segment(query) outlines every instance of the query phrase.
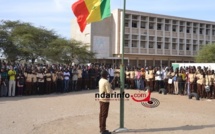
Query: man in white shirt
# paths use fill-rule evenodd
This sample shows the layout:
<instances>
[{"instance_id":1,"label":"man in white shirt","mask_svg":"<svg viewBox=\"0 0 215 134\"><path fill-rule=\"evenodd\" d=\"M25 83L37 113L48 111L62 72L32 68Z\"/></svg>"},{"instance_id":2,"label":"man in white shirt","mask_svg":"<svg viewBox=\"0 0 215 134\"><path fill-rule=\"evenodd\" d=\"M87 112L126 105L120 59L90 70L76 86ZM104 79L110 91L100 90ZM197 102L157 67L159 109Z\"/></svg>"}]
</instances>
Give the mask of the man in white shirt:
<instances>
[{"instance_id":1,"label":"man in white shirt","mask_svg":"<svg viewBox=\"0 0 215 134\"><path fill-rule=\"evenodd\" d=\"M111 66L108 70L109 76L109 81L112 85L112 89L116 88L115 87L114 76L115 71Z\"/></svg>"},{"instance_id":2,"label":"man in white shirt","mask_svg":"<svg viewBox=\"0 0 215 134\"><path fill-rule=\"evenodd\" d=\"M160 87L161 89L162 76L162 72L160 67L158 67L156 72L155 75L155 87L156 85L155 90L158 91L159 91Z\"/></svg>"},{"instance_id":3,"label":"man in white shirt","mask_svg":"<svg viewBox=\"0 0 215 134\"><path fill-rule=\"evenodd\" d=\"M107 98L101 98L99 99L100 103L100 111L99 118L100 130L101 134L112 134L107 130L106 129L106 120L108 115L109 107L109 101L111 101ZM99 93L101 97L101 94L105 94L104 96L106 96L106 94L111 94L112 93L112 89L110 88L110 84L108 80L107 81L108 73L108 72L104 70L105 71L102 71L101 75L101 79L99 81Z\"/></svg>"},{"instance_id":4,"label":"man in white shirt","mask_svg":"<svg viewBox=\"0 0 215 134\"><path fill-rule=\"evenodd\" d=\"M77 90L77 86L78 76L78 71L76 67L75 66L72 72L72 84L73 88L72 88L75 92Z\"/></svg>"},{"instance_id":5,"label":"man in white shirt","mask_svg":"<svg viewBox=\"0 0 215 134\"><path fill-rule=\"evenodd\" d=\"M69 83L70 73L68 69L67 67L63 73L64 79L64 92L68 92L69 88Z\"/></svg>"}]
</instances>

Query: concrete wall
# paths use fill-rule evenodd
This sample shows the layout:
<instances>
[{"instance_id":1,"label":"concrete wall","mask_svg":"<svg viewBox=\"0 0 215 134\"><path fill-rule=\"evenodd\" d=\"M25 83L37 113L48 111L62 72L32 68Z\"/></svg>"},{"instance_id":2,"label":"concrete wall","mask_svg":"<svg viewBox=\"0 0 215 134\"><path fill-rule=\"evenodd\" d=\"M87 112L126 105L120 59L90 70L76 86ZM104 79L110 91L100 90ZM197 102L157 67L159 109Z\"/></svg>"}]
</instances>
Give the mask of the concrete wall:
<instances>
[{"instance_id":1,"label":"concrete wall","mask_svg":"<svg viewBox=\"0 0 215 134\"><path fill-rule=\"evenodd\" d=\"M91 26L91 50L98 50L97 53L100 53L100 57L97 58L103 58L112 57L112 55L114 51L115 44L113 39L114 35L112 34L116 32L114 32L113 23L113 18L112 16L107 18L102 21L92 23ZM103 57L101 52L108 54L107 57L103 54L104 55ZM97 47L101 47L102 48L97 48ZM99 43L101 44L98 44Z\"/></svg>"},{"instance_id":2,"label":"concrete wall","mask_svg":"<svg viewBox=\"0 0 215 134\"><path fill-rule=\"evenodd\" d=\"M80 32L80 29L76 19L75 17L73 20L72 18L71 25L71 39L75 39L76 40L81 41L85 44L90 46L91 44L91 37L90 39L91 35L90 33L91 31L91 25L89 24L87 25L83 33Z\"/></svg>"}]
</instances>

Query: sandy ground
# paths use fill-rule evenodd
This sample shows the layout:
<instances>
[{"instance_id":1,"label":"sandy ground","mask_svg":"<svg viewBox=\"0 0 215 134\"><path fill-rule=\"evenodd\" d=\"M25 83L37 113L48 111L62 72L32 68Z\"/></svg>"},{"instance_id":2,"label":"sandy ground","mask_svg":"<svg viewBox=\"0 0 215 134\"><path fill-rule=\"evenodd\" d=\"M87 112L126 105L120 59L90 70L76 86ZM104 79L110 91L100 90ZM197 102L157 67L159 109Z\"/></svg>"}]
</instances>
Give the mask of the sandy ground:
<instances>
[{"instance_id":1,"label":"sandy ground","mask_svg":"<svg viewBox=\"0 0 215 134\"><path fill-rule=\"evenodd\" d=\"M7 98L0 98L0 134L99 134L98 119L99 109L99 105L98 101L95 101L95 93L98 90L91 90L89 91L83 91L64 94L57 94L38 96L17 97ZM152 93L152 98L156 98L160 101L160 105L156 108L148 108L144 107L139 103L132 101L134 100L125 101L125 122L124 124L128 131L122 133L127 134L143 134L204 134L215 134L215 100L209 101L205 99L197 101L195 99L189 100L187 96L163 95L156 93ZM107 122L107 130L113 131L119 127L119 101L112 101L110 105L109 114ZM126 92L132 93L137 91L131 90L126 90Z\"/></svg>"}]
</instances>

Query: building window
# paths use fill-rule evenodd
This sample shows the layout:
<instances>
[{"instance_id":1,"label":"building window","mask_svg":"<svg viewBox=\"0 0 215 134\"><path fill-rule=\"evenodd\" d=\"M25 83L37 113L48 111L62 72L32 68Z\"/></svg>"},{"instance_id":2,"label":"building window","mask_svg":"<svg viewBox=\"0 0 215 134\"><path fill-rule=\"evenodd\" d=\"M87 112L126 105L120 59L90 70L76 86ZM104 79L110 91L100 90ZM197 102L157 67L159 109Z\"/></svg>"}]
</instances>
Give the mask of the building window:
<instances>
[{"instance_id":1,"label":"building window","mask_svg":"<svg viewBox=\"0 0 215 134\"><path fill-rule=\"evenodd\" d=\"M208 24L207 23L206 28L210 29L210 25Z\"/></svg>"},{"instance_id":2,"label":"building window","mask_svg":"<svg viewBox=\"0 0 215 134\"><path fill-rule=\"evenodd\" d=\"M132 26L133 28L137 28L137 22L132 22Z\"/></svg>"},{"instance_id":3,"label":"building window","mask_svg":"<svg viewBox=\"0 0 215 134\"><path fill-rule=\"evenodd\" d=\"M173 20L173 24L177 24L177 21L175 20Z\"/></svg>"},{"instance_id":4,"label":"building window","mask_svg":"<svg viewBox=\"0 0 215 134\"><path fill-rule=\"evenodd\" d=\"M179 49L180 50L184 50L184 44L180 44Z\"/></svg>"},{"instance_id":5,"label":"building window","mask_svg":"<svg viewBox=\"0 0 215 134\"><path fill-rule=\"evenodd\" d=\"M142 20L146 21L147 19L147 17L143 16L141 16L141 20Z\"/></svg>"},{"instance_id":6,"label":"building window","mask_svg":"<svg viewBox=\"0 0 215 134\"><path fill-rule=\"evenodd\" d=\"M162 41L162 37L157 37L157 41L161 42Z\"/></svg>"},{"instance_id":7,"label":"building window","mask_svg":"<svg viewBox=\"0 0 215 134\"><path fill-rule=\"evenodd\" d=\"M125 40L124 47L129 47L129 41L127 40Z\"/></svg>"},{"instance_id":8,"label":"building window","mask_svg":"<svg viewBox=\"0 0 215 134\"><path fill-rule=\"evenodd\" d=\"M206 41L206 44L210 44L210 41Z\"/></svg>"},{"instance_id":9,"label":"building window","mask_svg":"<svg viewBox=\"0 0 215 134\"><path fill-rule=\"evenodd\" d=\"M127 19L125 22L125 27L129 27L129 21Z\"/></svg>"},{"instance_id":10,"label":"building window","mask_svg":"<svg viewBox=\"0 0 215 134\"><path fill-rule=\"evenodd\" d=\"M197 45L193 45L193 51L197 51Z\"/></svg>"},{"instance_id":11,"label":"building window","mask_svg":"<svg viewBox=\"0 0 215 134\"><path fill-rule=\"evenodd\" d=\"M137 44L133 44L132 42L132 47L137 47Z\"/></svg>"},{"instance_id":12,"label":"building window","mask_svg":"<svg viewBox=\"0 0 215 134\"><path fill-rule=\"evenodd\" d=\"M161 49L162 48L162 44L161 43L157 43L157 49Z\"/></svg>"},{"instance_id":13,"label":"building window","mask_svg":"<svg viewBox=\"0 0 215 134\"><path fill-rule=\"evenodd\" d=\"M210 30L208 28L206 31L206 35L210 35Z\"/></svg>"},{"instance_id":14,"label":"building window","mask_svg":"<svg viewBox=\"0 0 215 134\"><path fill-rule=\"evenodd\" d=\"M145 22L141 22L141 28L145 28L144 29L146 28L146 23Z\"/></svg>"},{"instance_id":15,"label":"building window","mask_svg":"<svg viewBox=\"0 0 215 134\"><path fill-rule=\"evenodd\" d=\"M138 43L137 41L132 41L132 47L137 47Z\"/></svg>"},{"instance_id":16,"label":"building window","mask_svg":"<svg viewBox=\"0 0 215 134\"><path fill-rule=\"evenodd\" d=\"M187 50L189 51L190 50L190 46L191 45L187 44L186 49Z\"/></svg>"},{"instance_id":17,"label":"building window","mask_svg":"<svg viewBox=\"0 0 215 134\"><path fill-rule=\"evenodd\" d=\"M165 49L169 49L169 44L166 43L165 45Z\"/></svg>"},{"instance_id":18,"label":"building window","mask_svg":"<svg viewBox=\"0 0 215 134\"><path fill-rule=\"evenodd\" d=\"M181 26L179 31L182 32L184 31L184 28L182 27Z\"/></svg>"},{"instance_id":19,"label":"building window","mask_svg":"<svg viewBox=\"0 0 215 134\"><path fill-rule=\"evenodd\" d=\"M184 22L180 22L180 25L183 26L184 24Z\"/></svg>"},{"instance_id":20,"label":"building window","mask_svg":"<svg viewBox=\"0 0 215 134\"><path fill-rule=\"evenodd\" d=\"M196 27L197 27L198 24L197 23L193 23L193 26Z\"/></svg>"},{"instance_id":21,"label":"building window","mask_svg":"<svg viewBox=\"0 0 215 134\"><path fill-rule=\"evenodd\" d=\"M177 40L178 39L174 38L173 37L172 42L176 42Z\"/></svg>"},{"instance_id":22,"label":"building window","mask_svg":"<svg viewBox=\"0 0 215 134\"><path fill-rule=\"evenodd\" d=\"M129 39L129 35L127 34L125 34L125 39Z\"/></svg>"},{"instance_id":23,"label":"building window","mask_svg":"<svg viewBox=\"0 0 215 134\"><path fill-rule=\"evenodd\" d=\"M173 32L176 32L176 26L173 26L172 29Z\"/></svg>"},{"instance_id":24,"label":"building window","mask_svg":"<svg viewBox=\"0 0 215 134\"><path fill-rule=\"evenodd\" d=\"M137 40L138 38L138 36L136 35L132 35L132 39L133 39Z\"/></svg>"},{"instance_id":25,"label":"building window","mask_svg":"<svg viewBox=\"0 0 215 134\"><path fill-rule=\"evenodd\" d=\"M212 35L215 35L215 30L213 30L212 33Z\"/></svg>"},{"instance_id":26,"label":"building window","mask_svg":"<svg viewBox=\"0 0 215 134\"><path fill-rule=\"evenodd\" d=\"M200 24L200 27L204 27L204 24Z\"/></svg>"},{"instance_id":27,"label":"building window","mask_svg":"<svg viewBox=\"0 0 215 134\"><path fill-rule=\"evenodd\" d=\"M154 24L152 23L149 24L149 29L154 29Z\"/></svg>"},{"instance_id":28,"label":"building window","mask_svg":"<svg viewBox=\"0 0 215 134\"><path fill-rule=\"evenodd\" d=\"M130 18L130 15L129 14L125 14L125 18L128 19Z\"/></svg>"},{"instance_id":29,"label":"building window","mask_svg":"<svg viewBox=\"0 0 215 134\"><path fill-rule=\"evenodd\" d=\"M203 34L203 29L201 28L200 27L199 34Z\"/></svg>"},{"instance_id":30,"label":"building window","mask_svg":"<svg viewBox=\"0 0 215 134\"><path fill-rule=\"evenodd\" d=\"M187 31L185 32L190 33L190 28L187 28Z\"/></svg>"},{"instance_id":31,"label":"building window","mask_svg":"<svg viewBox=\"0 0 215 134\"><path fill-rule=\"evenodd\" d=\"M165 38L165 42L169 42L169 38Z\"/></svg>"},{"instance_id":32,"label":"building window","mask_svg":"<svg viewBox=\"0 0 215 134\"><path fill-rule=\"evenodd\" d=\"M177 48L177 44L172 44L172 49L176 50Z\"/></svg>"},{"instance_id":33,"label":"building window","mask_svg":"<svg viewBox=\"0 0 215 134\"><path fill-rule=\"evenodd\" d=\"M197 29L195 27L193 30L194 35L195 34L196 34Z\"/></svg>"},{"instance_id":34,"label":"building window","mask_svg":"<svg viewBox=\"0 0 215 134\"><path fill-rule=\"evenodd\" d=\"M193 44L197 44L197 40L193 40Z\"/></svg>"},{"instance_id":35,"label":"building window","mask_svg":"<svg viewBox=\"0 0 215 134\"><path fill-rule=\"evenodd\" d=\"M146 42L145 41L141 41L140 47L141 46L142 48L146 48Z\"/></svg>"},{"instance_id":36,"label":"building window","mask_svg":"<svg viewBox=\"0 0 215 134\"><path fill-rule=\"evenodd\" d=\"M156 18L151 18L150 16L149 21L154 21L155 19Z\"/></svg>"},{"instance_id":37,"label":"building window","mask_svg":"<svg viewBox=\"0 0 215 134\"><path fill-rule=\"evenodd\" d=\"M189 45L191 42L191 40L187 39L186 41Z\"/></svg>"},{"instance_id":38,"label":"building window","mask_svg":"<svg viewBox=\"0 0 215 134\"><path fill-rule=\"evenodd\" d=\"M163 19L159 18L158 17L157 22L162 22L162 20Z\"/></svg>"},{"instance_id":39,"label":"building window","mask_svg":"<svg viewBox=\"0 0 215 134\"><path fill-rule=\"evenodd\" d=\"M154 48L154 43L150 42L149 44L149 48Z\"/></svg>"},{"instance_id":40,"label":"building window","mask_svg":"<svg viewBox=\"0 0 215 134\"><path fill-rule=\"evenodd\" d=\"M157 24L157 30L162 30L162 24Z\"/></svg>"},{"instance_id":41,"label":"building window","mask_svg":"<svg viewBox=\"0 0 215 134\"><path fill-rule=\"evenodd\" d=\"M190 26L192 24L189 22L187 22L187 26Z\"/></svg>"},{"instance_id":42,"label":"building window","mask_svg":"<svg viewBox=\"0 0 215 134\"><path fill-rule=\"evenodd\" d=\"M170 23L170 20L165 20L165 23Z\"/></svg>"},{"instance_id":43,"label":"building window","mask_svg":"<svg viewBox=\"0 0 215 134\"><path fill-rule=\"evenodd\" d=\"M153 36L149 36L149 40L152 41L154 41L154 37Z\"/></svg>"},{"instance_id":44,"label":"building window","mask_svg":"<svg viewBox=\"0 0 215 134\"><path fill-rule=\"evenodd\" d=\"M165 25L165 31L169 31L169 25Z\"/></svg>"},{"instance_id":45,"label":"building window","mask_svg":"<svg viewBox=\"0 0 215 134\"><path fill-rule=\"evenodd\" d=\"M146 36L141 36L141 40L146 40Z\"/></svg>"},{"instance_id":46,"label":"building window","mask_svg":"<svg viewBox=\"0 0 215 134\"><path fill-rule=\"evenodd\" d=\"M133 14L132 19L136 19L137 21L138 17L139 16L134 15Z\"/></svg>"}]
</instances>

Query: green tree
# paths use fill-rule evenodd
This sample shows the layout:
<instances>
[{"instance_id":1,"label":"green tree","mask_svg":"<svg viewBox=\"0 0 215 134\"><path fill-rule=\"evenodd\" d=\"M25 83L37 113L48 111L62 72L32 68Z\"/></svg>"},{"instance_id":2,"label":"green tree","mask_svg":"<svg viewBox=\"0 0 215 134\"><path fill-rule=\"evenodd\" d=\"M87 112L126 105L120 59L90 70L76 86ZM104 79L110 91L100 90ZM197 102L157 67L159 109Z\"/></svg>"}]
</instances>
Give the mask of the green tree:
<instances>
[{"instance_id":1,"label":"green tree","mask_svg":"<svg viewBox=\"0 0 215 134\"><path fill-rule=\"evenodd\" d=\"M19 22L13 22L9 21L6 23L3 21L1 21L0 24L0 46L1 50L5 51L4 52L4 55L10 60L16 60L18 56L16 56L20 53L19 52L16 47L13 43L12 41L11 32L14 27L14 25L15 25Z\"/></svg>"},{"instance_id":2,"label":"green tree","mask_svg":"<svg viewBox=\"0 0 215 134\"><path fill-rule=\"evenodd\" d=\"M88 46L79 41L73 40L68 40L61 38L59 38L50 43L50 46L53 46L48 50L50 51L46 51L46 54L47 60L53 60L62 63L71 63L77 61L80 63L84 63L88 62L93 59L94 59L95 53L92 52L88 50Z\"/></svg>"},{"instance_id":3,"label":"green tree","mask_svg":"<svg viewBox=\"0 0 215 134\"><path fill-rule=\"evenodd\" d=\"M18 21L1 21L0 24L0 49L2 49L8 60L14 61L17 60L31 60L33 64L36 59L46 60L56 62L56 61L62 63L70 63L76 61L80 63L87 62L89 62L89 60L93 59L95 54L94 53L89 51L87 46L81 42L80 41L72 40L67 40L63 38L61 38L57 35L51 30L47 30L46 28L42 27L36 27L29 23L26 23Z\"/></svg>"},{"instance_id":4,"label":"green tree","mask_svg":"<svg viewBox=\"0 0 215 134\"><path fill-rule=\"evenodd\" d=\"M199 54L195 57L195 61L198 63L214 63L215 61L215 44L209 44L202 46L202 47L198 53Z\"/></svg>"},{"instance_id":5,"label":"green tree","mask_svg":"<svg viewBox=\"0 0 215 134\"><path fill-rule=\"evenodd\" d=\"M5 38L6 41L1 45L0 46L4 51L4 52L8 59L13 60L22 59L29 60L29 58L33 62L39 57L43 59L43 54L49 47L49 43L53 40L58 38L58 37L53 31L45 29L46 28L40 27L40 28L32 26L30 23L25 23L17 21L2 21L0 28L0 31L5 34L1 36Z\"/></svg>"}]
</instances>

